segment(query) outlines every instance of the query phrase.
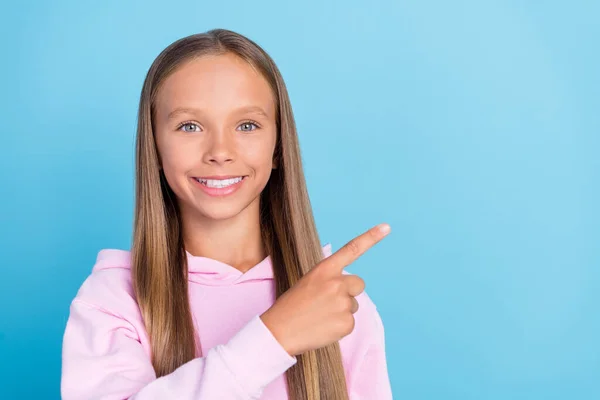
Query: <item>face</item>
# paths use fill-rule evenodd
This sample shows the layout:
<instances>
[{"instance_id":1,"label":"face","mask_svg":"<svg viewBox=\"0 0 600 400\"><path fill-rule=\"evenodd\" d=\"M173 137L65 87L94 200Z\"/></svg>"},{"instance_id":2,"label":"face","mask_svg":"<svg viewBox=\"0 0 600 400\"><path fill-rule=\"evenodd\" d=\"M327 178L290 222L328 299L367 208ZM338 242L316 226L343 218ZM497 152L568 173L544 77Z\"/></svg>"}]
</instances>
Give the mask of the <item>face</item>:
<instances>
[{"instance_id":1,"label":"face","mask_svg":"<svg viewBox=\"0 0 600 400\"><path fill-rule=\"evenodd\" d=\"M260 194L269 180L272 169L276 166L273 159L276 141L275 102L269 85L263 76L238 56L228 53L223 55L199 57L182 65L164 81L156 99L154 127L161 165L167 181L177 198L183 216L207 220L220 220L232 218L245 211L251 210L258 212Z\"/></svg>"}]
</instances>

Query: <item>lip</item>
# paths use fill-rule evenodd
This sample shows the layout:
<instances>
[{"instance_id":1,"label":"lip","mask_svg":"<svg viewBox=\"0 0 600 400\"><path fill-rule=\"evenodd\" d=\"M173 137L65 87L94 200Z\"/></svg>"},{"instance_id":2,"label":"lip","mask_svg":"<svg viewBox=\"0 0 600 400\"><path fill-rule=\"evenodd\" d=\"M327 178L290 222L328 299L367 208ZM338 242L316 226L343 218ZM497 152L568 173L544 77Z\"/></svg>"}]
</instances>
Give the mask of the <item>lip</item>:
<instances>
[{"instance_id":1,"label":"lip","mask_svg":"<svg viewBox=\"0 0 600 400\"><path fill-rule=\"evenodd\" d=\"M199 178L192 177L191 179L195 185L199 188L205 193L213 197L222 197L230 195L237 191L242 185L245 181L247 176L242 175L243 179L235 184L222 188L211 188L200 183L197 179L228 179L233 178L240 177L240 175L236 176L222 177L197 177Z\"/></svg>"}]
</instances>

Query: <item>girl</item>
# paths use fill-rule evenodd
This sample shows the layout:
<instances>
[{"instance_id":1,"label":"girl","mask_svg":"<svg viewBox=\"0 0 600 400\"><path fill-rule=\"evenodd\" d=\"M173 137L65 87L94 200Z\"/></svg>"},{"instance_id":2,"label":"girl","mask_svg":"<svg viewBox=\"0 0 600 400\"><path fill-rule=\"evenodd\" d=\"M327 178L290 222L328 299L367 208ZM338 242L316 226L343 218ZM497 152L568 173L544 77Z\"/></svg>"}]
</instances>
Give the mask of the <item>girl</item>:
<instances>
[{"instance_id":1,"label":"girl","mask_svg":"<svg viewBox=\"0 0 600 400\"><path fill-rule=\"evenodd\" d=\"M144 83L139 106L136 152L136 196L132 251L106 249L99 252L95 266L73 300L64 335L61 388L63 399L216 399L381 400L392 399L385 357L383 324L375 306L364 291L364 281L342 270L387 234L390 226L383 224L358 237L332 255L330 245L321 248L307 192L294 120L286 87L272 59L253 41L228 30L214 30L180 39L165 49L151 65Z\"/></svg>"}]
</instances>

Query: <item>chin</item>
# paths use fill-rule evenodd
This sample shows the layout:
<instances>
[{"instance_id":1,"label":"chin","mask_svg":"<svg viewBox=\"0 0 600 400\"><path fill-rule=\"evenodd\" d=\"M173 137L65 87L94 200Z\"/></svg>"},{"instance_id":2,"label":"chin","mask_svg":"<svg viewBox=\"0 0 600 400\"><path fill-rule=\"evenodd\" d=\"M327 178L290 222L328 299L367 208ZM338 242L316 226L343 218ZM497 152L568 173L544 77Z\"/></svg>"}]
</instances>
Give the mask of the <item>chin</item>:
<instances>
[{"instance_id":1,"label":"chin","mask_svg":"<svg viewBox=\"0 0 600 400\"><path fill-rule=\"evenodd\" d=\"M195 214L200 215L202 219L206 219L215 221L232 219L250 208L254 202L258 201L258 197L248 203L237 201L228 202L224 201L220 202L218 201L212 204L204 202L201 206L195 206Z\"/></svg>"},{"instance_id":2,"label":"chin","mask_svg":"<svg viewBox=\"0 0 600 400\"><path fill-rule=\"evenodd\" d=\"M238 215L242 210L238 208L228 207L223 206L221 207L215 207L214 209L208 210L204 209L198 210L198 214L204 219L215 221L226 220L230 219Z\"/></svg>"}]
</instances>

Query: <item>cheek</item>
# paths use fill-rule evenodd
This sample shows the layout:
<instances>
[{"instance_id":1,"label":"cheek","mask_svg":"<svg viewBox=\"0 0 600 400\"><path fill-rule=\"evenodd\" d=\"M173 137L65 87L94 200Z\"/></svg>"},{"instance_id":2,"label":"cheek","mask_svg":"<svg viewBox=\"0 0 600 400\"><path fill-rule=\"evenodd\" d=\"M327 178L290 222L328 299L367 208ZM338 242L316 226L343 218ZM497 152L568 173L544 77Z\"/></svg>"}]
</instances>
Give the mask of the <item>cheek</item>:
<instances>
[{"instance_id":1,"label":"cheek","mask_svg":"<svg viewBox=\"0 0 600 400\"><path fill-rule=\"evenodd\" d=\"M172 141L168 143L163 143L159 148L163 169L166 178L172 188L177 185L177 180L197 162L197 154L194 154L192 150L192 146L183 146L177 143L177 141Z\"/></svg>"},{"instance_id":2,"label":"cheek","mask_svg":"<svg viewBox=\"0 0 600 400\"><path fill-rule=\"evenodd\" d=\"M270 132L259 138L253 138L253 140L241 143L239 148L248 164L262 168L266 167L271 168L275 147L275 132Z\"/></svg>"},{"instance_id":3,"label":"cheek","mask_svg":"<svg viewBox=\"0 0 600 400\"><path fill-rule=\"evenodd\" d=\"M161 158L165 168L169 167L172 168L179 169L181 166L189 163L191 146L185 146L181 141L173 140L162 142L159 148Z\"/></svg>"},{"instance_id":4,"label":"cheek","mask_svg":"<svg viewBox=\"0 0 600 400\"><path fill-rule=\"evenodd\" d=\"M260 174L268 174L271 169L272 165L273 151L273 145L270 143L261 143L254 146L248 146L244 148L243 152L246 163Z\"/></svg>"}]
</instances>

